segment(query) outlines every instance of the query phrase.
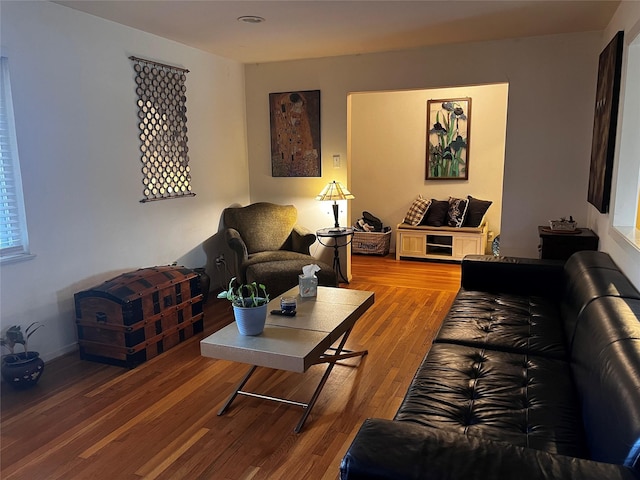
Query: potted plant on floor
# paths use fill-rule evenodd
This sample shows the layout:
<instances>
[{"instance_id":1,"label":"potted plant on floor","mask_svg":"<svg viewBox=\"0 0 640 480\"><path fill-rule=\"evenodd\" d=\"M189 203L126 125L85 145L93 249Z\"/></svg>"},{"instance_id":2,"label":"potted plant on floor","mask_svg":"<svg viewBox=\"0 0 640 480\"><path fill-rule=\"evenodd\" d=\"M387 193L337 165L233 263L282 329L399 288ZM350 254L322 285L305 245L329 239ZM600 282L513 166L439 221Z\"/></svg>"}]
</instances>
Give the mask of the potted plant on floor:
<instances>
[{"instance_id":1,"label":"potted plant on floor","mask_svg":"<svg viewBox=\"0 0 640 480\"><path fill-rule=\"evenodd\" d=\"M4 336L0 338L0 344L9 350L9 354L3 356L0 371L2 376L5 381L15 388L22 389L34 386L38 381L44 369L44 362L39 356L38 352L28 350L28 340L34 333L44 325L39 322L33 322L23 332L20 326L15 325L8 328ZM17 344L21 344L25 352L15 353L15 347Z\"/></svg>"},{"instance_id":2,"label":"potted plant on floor","mask_svg":"<svg viewBox=\"0 0 640 480\"><path fill-rule=\"evenodd\" d=\"M231 302L234 310L234 315L239 332L243 335L258 335L263 332L267 314L267 306L269 301L269 297L265 285L254 282L244 285L237 285L235 276L230 282L227 290L223 291L218 294L218 298L225 298Z\"/></svg>"}]
</instances>

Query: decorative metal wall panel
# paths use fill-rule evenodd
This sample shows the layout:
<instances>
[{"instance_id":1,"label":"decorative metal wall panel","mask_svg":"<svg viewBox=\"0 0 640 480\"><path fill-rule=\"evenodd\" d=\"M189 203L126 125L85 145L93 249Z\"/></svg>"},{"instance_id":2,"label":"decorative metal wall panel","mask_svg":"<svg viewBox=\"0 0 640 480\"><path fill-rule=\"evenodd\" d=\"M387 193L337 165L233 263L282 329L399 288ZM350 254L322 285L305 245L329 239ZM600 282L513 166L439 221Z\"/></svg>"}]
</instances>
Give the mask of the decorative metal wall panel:
<instances>
[{"instance_id":1,"label":"decorative metal wall panel","mask_svg":"<svg viewBox=\"0 0 640 480\"><path fill-rule=\"evenodd\" d=\"M140 147L143 178L143 198L141 202L196 195L192 192L187 141L186 90L185 82L187 70L135 57L129 57L134 63L138 111Z\"/></svg>"}]
</instances>

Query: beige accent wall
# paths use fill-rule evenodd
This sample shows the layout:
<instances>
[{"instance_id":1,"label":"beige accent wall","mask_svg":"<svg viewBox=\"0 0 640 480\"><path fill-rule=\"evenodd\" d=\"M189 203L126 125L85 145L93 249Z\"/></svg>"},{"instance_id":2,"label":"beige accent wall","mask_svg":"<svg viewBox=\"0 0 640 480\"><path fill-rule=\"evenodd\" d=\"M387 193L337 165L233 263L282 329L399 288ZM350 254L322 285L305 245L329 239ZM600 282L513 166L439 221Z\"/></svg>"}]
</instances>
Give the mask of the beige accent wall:
<instances>
[{"instance_id":1,"label":"beige accent wall","mask_svg":"<svg viewBox=\"0 0 640 480\"><path fill-rule=\"evenodd\" d=\"M443 88L471 85L509 84L501 224L501 253L537 258L539 239L536 226L546 224L549 219L572 215L581 226L587 223L587 192L597 68L601 32L592 32L466 44L447 45L395 52L262 64L247 65L245 69L246 85L248 146L251 202L266 199L296 203L308 227L317 228L328 225L328 214L312 199L325 183L333 179L347 181L358 202L370 195L361 188L365 179L355 179L356 166L350 169L348 155L347 98L352 93ZM271 178L270 171L268 94L272 92L321 89L322 178ZM391 223L415 193L418 185L412 185L386 220ZM359 213L351 202L345 215L351 222ZM399 184L406 176L399 168L390 180ZM332 168L333 154L340 154L343 161L340 168ZM423 171L418 171L415 178L423 178Z\"/></svg>"},{"instance_id":2,"label":"beige accent wall","mask_svg":"<svg viewBox=\"0 0 640 480\"><path fill-rule=\"evenodd\" d=\"M501 219L508 85L503 84L440 89L363 93L350 94L349 124L350 128L351 187L356 199L351 202L354 219L360 218L364 209L379 217L385 225L395 228L402 220L414 198L419 194L426 198L446 200L451 196L465 199L468 195L493 202L486 216L493 235L499 235ZM425 180L426 161L427 101L460 98L471 97L469 157L469 180ZM395 235L392 235L392 252L395 248Z\"/></svg>"}]
</instances>

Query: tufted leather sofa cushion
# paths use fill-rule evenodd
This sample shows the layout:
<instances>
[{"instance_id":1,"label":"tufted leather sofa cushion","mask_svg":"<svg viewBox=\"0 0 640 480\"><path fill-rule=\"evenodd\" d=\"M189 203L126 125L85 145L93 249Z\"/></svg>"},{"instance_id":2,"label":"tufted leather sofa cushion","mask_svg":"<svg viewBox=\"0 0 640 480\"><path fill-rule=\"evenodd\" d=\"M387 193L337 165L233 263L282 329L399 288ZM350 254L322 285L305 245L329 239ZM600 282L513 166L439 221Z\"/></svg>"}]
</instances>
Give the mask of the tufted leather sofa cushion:
<instances>
[{"instance_id":1,"label":"tufted leather sofa cushion","mask_svg":"<svg viewBox=\"0 0 640 480\"><path fill-rule=\"evenodd\" d=\"M587 453L576 396L568 363L558 359L504 352L451 344L434 344L416 374L394 420L411 422L430 427L441 428L493 440L507 441L512 444L575 457L584 457Z\"/></svg>"},{"instance_id":2,"label":"tufted leather sofa cushion","mask_svg":"<svg viewBox=\"0 0 640 480\"><path fill-rule=\"evenodd\" d=\"M537 354L557 358L566 358L565 339L557 303L549 299L519 295L470 291L461 288L435 340L441 343L453 343L519 353Z\"/></svg>"}]
</instances>

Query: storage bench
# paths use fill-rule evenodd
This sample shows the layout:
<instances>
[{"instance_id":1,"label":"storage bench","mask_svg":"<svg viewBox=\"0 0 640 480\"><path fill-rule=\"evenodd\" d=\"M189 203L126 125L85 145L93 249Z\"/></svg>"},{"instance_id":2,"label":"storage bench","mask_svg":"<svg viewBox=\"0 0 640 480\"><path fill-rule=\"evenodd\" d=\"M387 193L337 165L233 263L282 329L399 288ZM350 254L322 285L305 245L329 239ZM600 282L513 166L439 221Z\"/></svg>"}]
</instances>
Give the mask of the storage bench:
<instances>
[{"instance_id":1,"label":"storage bench","mask_svg":"<svg viewBox=\"0 0 640 480\"><path fill-rule=\"evenodd\" d=\"M398 224L396 232L396 260L405 257L425 259L433 259L461 261L464 256L472 254L484 254L487 243L488 226L484 221L479 227L450 227L446 226L438 227L421 225L415 226L405 223Z\"/></svg>"}]
</instances>

